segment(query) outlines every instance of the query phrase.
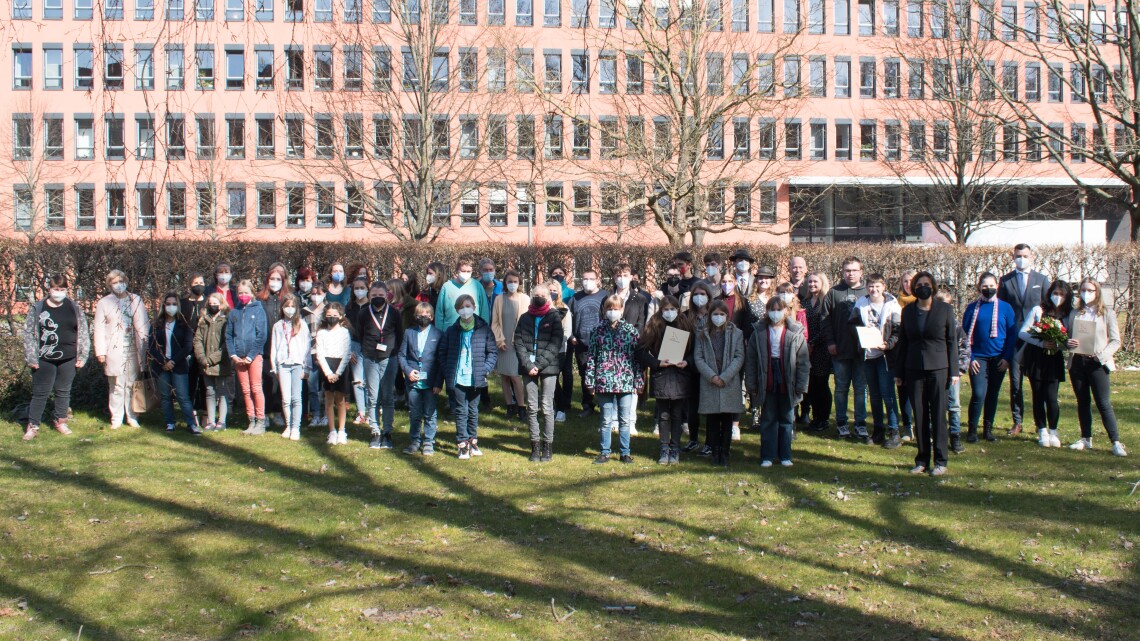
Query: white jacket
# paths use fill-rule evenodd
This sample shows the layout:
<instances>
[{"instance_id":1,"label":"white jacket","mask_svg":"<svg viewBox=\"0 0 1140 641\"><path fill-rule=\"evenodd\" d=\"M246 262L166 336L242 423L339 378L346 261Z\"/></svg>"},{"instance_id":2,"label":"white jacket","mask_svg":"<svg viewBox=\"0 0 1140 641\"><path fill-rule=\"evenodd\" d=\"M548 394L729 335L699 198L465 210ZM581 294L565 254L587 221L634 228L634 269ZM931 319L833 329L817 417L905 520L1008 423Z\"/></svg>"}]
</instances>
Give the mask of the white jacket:
<instances>
[{"instance_id":1,"label":"white jacket","mask_svg":"<svg viewBox=\"0 0 1140 641\"><path fill-rule=\"evenodd\" d=\"M348 329L342 325L330 329L323 329L318 332L316 338L316 357L317 362L326 376L337 375L338 377L343 374L348 364L351 347L351 337ZM335 371L329 366L328 359L340 359L340 364Z\"/></svg>"},{"instance_id":2,"label":"white jacket","mask_svg":"<svg viewBox=\"0 0 1140 641\"><path fill-rule=\"evenodd\" d=\"M292 332L292 319L282 319L273 326L272 332L270 356L270 372L276 372L281 365L307 365L309 358L310 342L309 324L303 321L299 323L300 327L298 331Z\"/></svg>"},{"instance_id":3,"label":"white jacket","mask_svg":"<svg viewBox=\"0 0 1140 641\"><path fill-rule=\"evenodd\" d=\"M872 321L872 304L869 296L863 296L857 300L852 311L852 318L858 313L862 321L861 325L865 327L877 326L880 330L886 343L892 335L897 333L897 329L901 323L901 307L896 298L888 293L884 293L884 302L878 316L877 320ZM884 355L882 350L873 348L864 350L865 354L865 360L872 360Z\"/></svg>"}]
</instances>

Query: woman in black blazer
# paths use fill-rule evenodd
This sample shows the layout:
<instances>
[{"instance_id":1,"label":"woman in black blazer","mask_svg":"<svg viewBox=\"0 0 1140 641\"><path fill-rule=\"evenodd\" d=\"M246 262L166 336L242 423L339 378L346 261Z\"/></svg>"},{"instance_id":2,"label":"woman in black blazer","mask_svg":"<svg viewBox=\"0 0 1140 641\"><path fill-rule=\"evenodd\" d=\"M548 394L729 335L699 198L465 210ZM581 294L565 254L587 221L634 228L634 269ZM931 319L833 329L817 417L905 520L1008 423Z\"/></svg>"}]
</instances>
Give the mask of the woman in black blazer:
<instances>
[{"instance_id":1,"label":"woman in black blazer","mask_svg":"<svg viewBox=\"0 0 1140 641\"><path fill-rule=\"evenodd\" d=\"M938 286L935 277L928 272L920 272L911 280L911 290L918 300L903 310L899 340L895 352L895 371L902 373L903 378L896 378L896 384L905 385L909 393L914 412L914 423L918 452L911 473L918 474L929 471L932 476L946 474L948 457L947 403L949 386L957 380L958 347L957 338L957 324L953 305L932 298Z\"/></svg>"}]
</instances>

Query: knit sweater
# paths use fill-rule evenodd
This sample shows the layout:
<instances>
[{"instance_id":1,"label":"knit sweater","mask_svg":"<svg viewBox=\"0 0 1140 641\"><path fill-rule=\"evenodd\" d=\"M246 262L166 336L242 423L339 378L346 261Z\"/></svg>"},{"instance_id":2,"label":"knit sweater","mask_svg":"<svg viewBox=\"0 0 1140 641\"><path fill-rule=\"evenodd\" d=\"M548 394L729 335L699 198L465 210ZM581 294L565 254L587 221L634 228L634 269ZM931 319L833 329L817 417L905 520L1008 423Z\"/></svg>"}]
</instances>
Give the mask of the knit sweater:
<instances>
[{"instance_id":1,"label":"knit sweater","mask_svg":"<svg viewBox=\"0 0 1140 641\"><path fill-rule=\"evenodd\" d=\"M981 302L976 301L967 306L962 319L962 328L968 335L972 324L974 325L971 352L971 358L990 358L999 357L1007 361L1012 361L1014 355L1018 331L1014 309L1005 301L998 301L997 338L991 337L994 306L992 302ZM976 323L974 322L975 313L979 314Z\"/></svg>"}]
</instances>

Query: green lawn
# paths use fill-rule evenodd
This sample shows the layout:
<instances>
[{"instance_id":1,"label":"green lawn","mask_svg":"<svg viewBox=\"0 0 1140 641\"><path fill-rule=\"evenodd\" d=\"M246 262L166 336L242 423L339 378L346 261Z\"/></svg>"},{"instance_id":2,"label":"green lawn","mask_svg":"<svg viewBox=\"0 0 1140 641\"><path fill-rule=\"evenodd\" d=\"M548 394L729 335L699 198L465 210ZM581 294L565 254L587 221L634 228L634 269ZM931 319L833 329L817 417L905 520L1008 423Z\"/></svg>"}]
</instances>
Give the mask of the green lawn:
<instances>
[{"instance_id":1,"label":"green lawn","mask_svg":"<svg viewBox=\"0 0 1140 641\"><path fill-rule=\"evenodd\" d=\"M575 419L559 427L553 464L527 463L528 435L495 415L483 418L483 458L465 462L454 458L453 424L441 425L442 451L432 459L366 449L364 429L355 428L350 445L329 449L321 429L308 429L299 444L268 436L165 434L156 415L140 430L101 431L101 416L78 414L71 439L46 430L32 443L21 443L19 426L0 421L0 639L77 639L117 640L200 639L845 639L849 640L1008 639L1136 639L1140 620L1137 544L1140 540L1140 491L1128 493L1140 476L1140 374L1116 374L1114 401L1131 458L1112 458L1102 428L1096 427L1093 452L1040 449L1030 437L1004 438L1007 412L1003 402L1001 440L952 456L948 477L908 476L915 449L908 444L894 452L807 434L795 441L795 468L758 469L758 435L747 432L728 473L690 457L675 467L657 467L651 419L642 414L643 435L634 437L635 465L595 466L596 425ZM1074 403L1065 389L1062 432L1066 446L1076 435ZM399 416L396 448L406 445L406 418ZM633 606L633 611L610 613L606 606Z\"/></svg>"}]
</instances>

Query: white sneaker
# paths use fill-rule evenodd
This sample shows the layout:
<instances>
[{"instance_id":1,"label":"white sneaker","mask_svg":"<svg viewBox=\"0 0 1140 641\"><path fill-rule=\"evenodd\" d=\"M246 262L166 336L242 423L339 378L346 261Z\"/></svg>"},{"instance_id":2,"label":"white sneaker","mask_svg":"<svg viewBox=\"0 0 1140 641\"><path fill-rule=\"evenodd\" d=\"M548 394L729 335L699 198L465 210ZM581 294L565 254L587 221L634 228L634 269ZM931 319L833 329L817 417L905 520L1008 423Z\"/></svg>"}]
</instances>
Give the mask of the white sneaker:
<instances>
[{"instance_id":1,"label":"white sneaker","mask_svg":"<svg viewBox=\"0 0 1140 641\"><path fill-rule=\"evenodd\" d=\"M319 427L320 425L320 418L318 417L312 417L308 427Z\"/></svg>"},{"instance_id":2,"label":"white sneaker","mask_svg":"<svg viewBox=\"0 0 1140 641\"><path fill-rule=\"evenodd\" d=\"M683 422L685 423L682 423L682 437L684 438L688 438L689 434L689 426L687 422Z\"/></svg>"},{"instance_id":3,"label":"white sneaker","mask_svg":"<svg viewBox=\"0 0 1140 641\"><path fill-rule=\"evenodd\" d=\"M557 411L555 418L556 423L566 423L566 414L562 411Z\"/></svg>"},{"instance_id":4,"label":"white sneaker","mask_svg":"<svg viewBox=\"0 0 1140 641\"><path fill-rule=\"evenodd\" d=\"M289 439L291 436L292 432L292 428L290 427L286 427L281 434L282 438Z\"/></svg>"},{"instance_id":5,"label":"white sneaker","mask_svg":"<svg viewBox=\"0 0 1140 641\"><path fill-rule=\"evenodd\" d=\"M347 435L345 430L340 430L337 434L338 445L346 445L348 442Z\"/></svg>"},{"instance_id":6,"label":"white sneaker","mask_svg":"<svg viewBox=\"0 0 1140 641\"><path fill-rule=\"evenodd\" d=\"M633 436L638 435L638 431L634 425L630 425L630 435Z\"/></svg>"},{"instance_id":7,"label":"white sneaker","mask_svg":"<svg viewBox=\"0 0 1140 641\"><path fill-rule=\"evenodd\" d=\"M328 417L326 416L321 418L319 422L318 427L328 427L329 423L328 422Z\"/></svg>"},{"instance_id":8,"label":"white sneaker","mask_svg":"<svg viewBox=\"0 0 1140 641\"><path fill-rule=\"evenodd\" d=\"M732 426L731 441L741 441L741 434L739 424L735 424Z\"/></svg>"},{"instance_id":9,"label":"white sneaker","mask_svg":"<svg viewBox=\"0 0 1140 641\"><path fill-rule=\"evenodd\" d=\"M293 441L300 441L300 430L301 429L297 428L292 429L290 434L289 439Z\"/></svg>"},{"instance_id":10,"label":"white sneaker","mask_svg":"<svg viewBox=\"0 0 1140 641\"><path fill-rule=\"evenodd\" d=\"M1113 455L1121 457L1126 457L1127 453L1125 447L1122 442L1118 441L1113 443L1112 452Z\"/></svg>"},{"instance_id":11,"label":"white sneaker","mask_svg":"<svg viewBox=\"0 0 1140 641\"><path fill-rule=\"evenodd\" d=\"M340 442L336 431L330 431L326 443L329 445L336 445Z\"/></svg>"},{"instance_id":12,"label":"white sneaker","mask_svg":"<svg viewBox=\"0 0 1140 641\"><path fill-rule=\"evenodd\" d=\"M1069 446L1071 450L1092 450L1091 438L1081 438L1081 439Z\"/></svg>"},{"instance_id":13,"label":"white sneaker","mask_svg":"<svg viewBox=\"0 0 1140 641\"><path fill-rule=\"evenodd\" d=\"M127 425L132 428L139 428L140 424L137 419L128 417L126 420Z\"/></svg>"},{"instance_id":14,"label":"white sneaker","mask_svg":"<svg viewBox=\"0 0 1140 641\"><path fill-rule=\"evenodd\" d=\"M789 460L783 460L780 462L782 467L789 467L793 466L793 461Z\"/></svg>"},{"instance_id":15,"label":"white sneaker","mask_svg":"<svg viewBox=\"0 0 1140 641\"><path fill-rule=\"evenodd\" d=\"M617 433L619 428L617 422L615 422L610 425L611 432L613 433Z\"/></svg>"},{"instance_id":16,"label":"white sneaker","mask_svg":"<svg viewBox=\"0 0 1140 641\"><path fill-rule=\"evenodd\" d=\"M1049 443L1049 447L1057 448L1061 448L1061 442L1058 435L1057 430L1052 429L1048 430Z\"/></svg>"},{"instance_id":17,"label":"white sneaker","mask_svg":"<svg viewBox=\"0 0 1140 641\"><path fill-rule=\"evenodd\" d=\"M1051 446L1051 442L1049 437L1048 430L1043 428L1038 430L1039 437L1038 440L1038 444L1039 446L1047 448Z\"/></svg>"},{"instance_id":18,"label":"white sneaker","mask_svg":"<svg viewBox=\"0 0 1140 641\"><path fill-rule=\"evenodd\" d=\"M765 460L761 462L760 467L765 468L767 468L772 467L773 463L771 462L773 461Z\"/></svg>"},{"instance_id":19,"label":"white sneaker","mask_svg":"<svg viewBox=\"0 0 1140 641\"><path fill-rule=\"evenodd\" d=\"M473 440L469 442L469 452L471 456L483 456L483 454L479 448L478 449L477 441Z\"/></svg>"},{"instance_id":20,"label":"white sneaker","mask_svg":"<svg viewBox=\"0 0 1140 641\"><path fill-rule=\"evenodd\" d=\"M655 436L659 436L659 425L655 424L653 431L653 435Z\"/></svg>"}]
</instances>

